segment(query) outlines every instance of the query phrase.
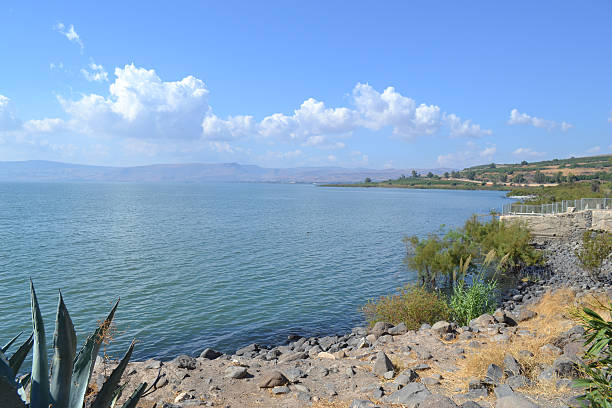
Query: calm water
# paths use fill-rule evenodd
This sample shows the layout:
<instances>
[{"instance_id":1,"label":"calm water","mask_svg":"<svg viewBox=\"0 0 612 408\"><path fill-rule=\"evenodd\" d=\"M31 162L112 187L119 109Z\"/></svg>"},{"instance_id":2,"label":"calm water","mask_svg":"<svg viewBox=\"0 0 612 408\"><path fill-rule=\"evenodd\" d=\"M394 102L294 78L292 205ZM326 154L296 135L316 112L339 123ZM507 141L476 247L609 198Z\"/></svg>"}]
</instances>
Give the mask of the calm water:
<instances>
[{"instance_id":1,"label":"calm water","mask_svg":"<svg viewBox=\"0 0 612 408\"><path fill-rule=\"evenodd\" d=\"M122 297L116 320L119 332L109 351L116 356L127 347L131 337L140 340L135 352L135 358L170 358L182 353L192 354L210 346L227 352L254 341L265 344L283 341L288 334L316 335L338 333L363 322L357 309L370 297L387 293L415 277L402 263L405 252L402 236L434 232L442 223L451 226L462 224L471 213L485 213L507 201L502 192L339 188L323 188L310 185L242 184L167 185L163 184L0 184L0 344L21 330L31 331L28 278L34 279L51 344L58 288L62 291L81 341L105 315L114 299Z\"/></svg>"}]
</instances>

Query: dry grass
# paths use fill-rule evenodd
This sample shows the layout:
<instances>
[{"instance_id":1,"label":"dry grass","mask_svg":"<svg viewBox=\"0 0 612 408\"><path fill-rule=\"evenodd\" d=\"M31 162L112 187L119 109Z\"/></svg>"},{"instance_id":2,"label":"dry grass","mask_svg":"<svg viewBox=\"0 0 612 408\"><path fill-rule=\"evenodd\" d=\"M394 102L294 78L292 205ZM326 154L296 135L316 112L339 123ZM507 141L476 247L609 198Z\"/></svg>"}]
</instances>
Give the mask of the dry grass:
<instances>
[{"instance_id":1,"label":"dry grass","mask_svg":"<svg viewBox=\"0 0 612 408\"><path fill-rule=\"evenodd\" d=\"M314 408L348 408L350 404L350 403L346 402L336 401L323 400L319 400L319 401L314 402L312 406Z\"/></svg>"},{"instance_id":2,"label":"dry grass","mask_svg":"<svg viewBox=\"0 0 612 408\"><path fill-rule=\"evenodd\" d=\"M556 356L541 352L540 348L545 345L554 343L563 332L576 325L575 314L583 305L587 304L601 311L600 305L610 301L602 296L577 299L575 293L567 288L551 293L545 294L539 303L530 308L539 315L530 320L519 324L516 331L529 330L534 336L522 336L514 335L508 343L501 345L497 343L486 342L482 347L473 349L466 353L466 359L457 361L459 370L443 382L444 387L450 389L466 389L471 378L484 378L488 366L492 363L502 367L505 354L511 354L520 362L524 369L526 377L530 378L533 382L532 386L521 391L533 395L540 395L544 394L549 396L562 395L567 389L557 389L554 381L550 382L540 382L536 379L544 366L552 364ZM520 353L523 349L533 353L532 357Z\"/></svg>"}]
</instances>

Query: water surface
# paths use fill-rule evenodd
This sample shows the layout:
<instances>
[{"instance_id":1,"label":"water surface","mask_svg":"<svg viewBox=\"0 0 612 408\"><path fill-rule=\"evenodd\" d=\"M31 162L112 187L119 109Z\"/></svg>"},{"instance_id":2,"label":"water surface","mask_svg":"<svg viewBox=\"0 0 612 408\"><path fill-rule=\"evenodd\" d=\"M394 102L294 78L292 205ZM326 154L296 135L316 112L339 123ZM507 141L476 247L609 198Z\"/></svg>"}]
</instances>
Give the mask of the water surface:
<instances>
[{"instance_id":1,"label":"water surface","mask_svg":"<svg viewBox=\"0 0 612 408\"><path fill-rule=\"evenodd\" d=\"M263 344L281 342L288 334L317 335L339 333L363 322L357 309L369 298L389 292L416 277L402 262L406 250L401 240L406 235L425 235L442 225L457 226L473 213L485 213L507 202L503 192L393 189L324 188L311 185L255 184L166 184L2 183L0 193L0 344L21 330L31 331L28 278L34 278L50 344L52 339L58 288L62 291L81 341L106 314L113 300L122 297L116 319L118 332L108 351L119 355L134 337L140 341L135 352L135 358L171 358L181 353L193 354L209 346L227 352L254 341Z\"/></svg>"}]
</instances>

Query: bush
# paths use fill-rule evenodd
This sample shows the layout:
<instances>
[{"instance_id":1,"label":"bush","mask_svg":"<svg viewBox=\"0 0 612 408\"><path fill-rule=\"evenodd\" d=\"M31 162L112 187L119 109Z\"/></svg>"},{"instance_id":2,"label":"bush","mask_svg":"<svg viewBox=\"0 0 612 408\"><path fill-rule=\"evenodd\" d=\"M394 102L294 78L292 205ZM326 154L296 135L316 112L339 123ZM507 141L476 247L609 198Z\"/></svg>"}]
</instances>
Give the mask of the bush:
<instances>
[{"instance_id":1,"label":"bush","mask_svg":"<svg viewBox=\"0 0 612 408\"><path fill-rule=\"evenodd\" d=\"M586 364L582 365L583 372L586 378L575 380L577 386L585 388L585 395L579 398L590 403L590 407L595 408L612 408L612 321L604 318L599 314L591 309L585 307L582 314L579 317L585 330ZM605 311L612 314L612 303L608 306L604 306Z\"/></svg>"},{"instance_id":2,"label":"bush","mask_svg":"<svg viewBox=\"0 0 612 408\"><path fill-rule=\"evenodd\" d=\"M424 323L431 324L441 320L448 320L450 313L448 306L442 297L438 293L427 291L424 287L420 286L407 285L399 290L398 294L383 296L378 299L373 299L364 305L362 309L368 323L372 326L379 321L391 323L395 325L403 322L409 330L413 330L417 329Z\"/></svg>"},{"instance_id":3,"label":"bush","mask_svg":"<svg viewBox=\"0 0 612 408\"><path fill-rule=\"evenodd\" d=\"M582 249L576 251L576 255L580 261L583 267L593 275L598 275L599 272L604 260L612 253L612 234L605 232L585 231L583 235L583 244Z\"/></svg>"},{"instance_id":4,"label":"bush","mask_svg":"<svg viewBox=\"0 0 612 408\"><path fill-rule=\"evenodd\" d=\"M472 285L468 287L465 282L461 282L453 288L453 292L449 299L449 303L452 317L459 325L464 326L468 325L469 321L485 313L491 313L495 310L496 304L495 294L497 287L497 280L486 282L481 279L472 282Z\"/></svg>"}]
</instances>

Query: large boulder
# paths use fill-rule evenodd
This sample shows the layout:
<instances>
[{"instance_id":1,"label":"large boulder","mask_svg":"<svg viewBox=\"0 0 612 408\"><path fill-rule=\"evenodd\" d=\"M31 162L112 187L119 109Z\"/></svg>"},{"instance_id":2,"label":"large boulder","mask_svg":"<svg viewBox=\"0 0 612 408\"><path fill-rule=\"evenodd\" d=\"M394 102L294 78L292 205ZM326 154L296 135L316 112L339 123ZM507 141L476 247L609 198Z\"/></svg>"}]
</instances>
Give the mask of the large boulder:
<instances>
[{"instance_id":1,"label":"large boulder","mask_svg":"<svg viewBox=\"0 0 612 408\"><path fill-rule=\"evenodd\" d=\"M196 359L187 355L179 355L175 360L177 364L178 368L189 369L187 370L192 370L196 368L197 363Z\"/></svg>"},{"instance_id":2,"label":"large boulder","mask_svg":"<svg viewBox=\"0 0 612 408\"><path fill-rule=\"evenodd\" d=\"M558 377L563 378L578 378L579 374L578 364L572 359L566 356L559 356L554 362L552 366L554 372Z\"/></svg>"},{"instance_id":3,"label":"large boulder","mask_svg":"<svg viewBox=\"0 0 612 408\"><path fill-rule=\"evenodd\" d=\"M452 324L445 321L438 321L440 322L436 322L431 328L431 331L440 337L442 337L444 334L449 333L452 331Z\"/></svg>"},{"instance_id":4,"label":"large boulder","mask_svg":"<svg viewBox=\"0 0 612 408\"><path fill-rule=\"evenodd\" d=\"M445 396L436 394L433 394L426 397L425 400L418 405L418 408L455 408L459 406L453 402L451 399Z\"/></svg>"},{"instance_id":5,"label":"large boulder","mask_svg":"<svg viewBox=\"0 0 612 408\"><path fill-rule=\"evenodd\" d=\"M289 383L289 380L279 371L274 371L268 372L258 384L259 388L273 388L279 386L283 386Z\"/></svg>"},{"instance_id":6,"label":"large boulder","mask_svg":"<svg viewBox=\"0 0 612 408\"><path fill-rule=\"evenodd\" d=\"M506 396L498 399L495 406L497 408L539 408L539 406L526 398L517 394L515 394L510 396Z\"/></svg>"}]
</instances>

